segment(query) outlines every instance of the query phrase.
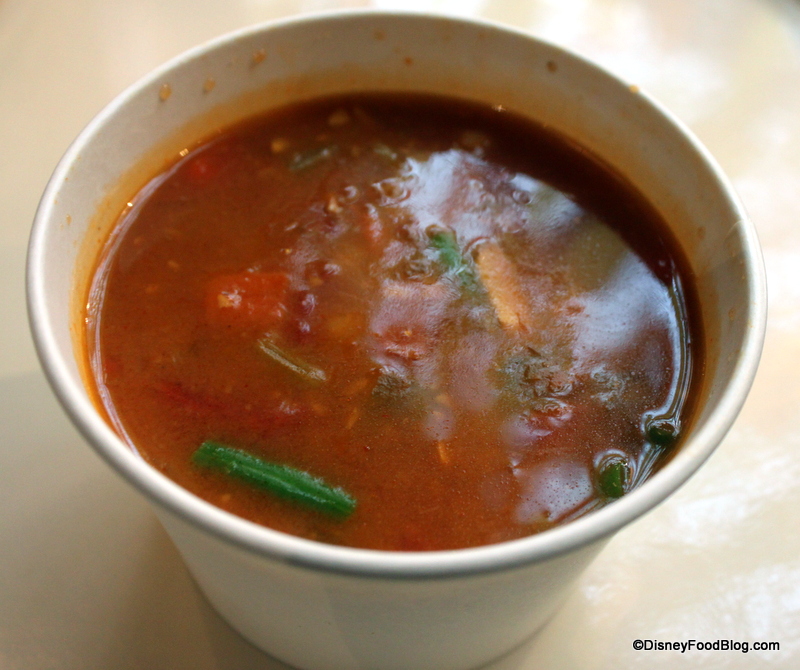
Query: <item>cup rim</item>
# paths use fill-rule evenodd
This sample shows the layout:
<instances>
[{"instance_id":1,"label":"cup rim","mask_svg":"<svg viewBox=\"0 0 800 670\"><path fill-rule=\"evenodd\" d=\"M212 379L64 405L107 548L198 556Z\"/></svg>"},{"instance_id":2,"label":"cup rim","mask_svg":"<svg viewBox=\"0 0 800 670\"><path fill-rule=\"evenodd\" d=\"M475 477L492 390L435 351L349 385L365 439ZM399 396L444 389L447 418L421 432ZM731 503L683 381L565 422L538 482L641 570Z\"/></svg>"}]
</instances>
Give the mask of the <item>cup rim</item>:
<instances>
[{"instance_id":1,"label":"cup rim","mask_svg":"<svg viewBox=\"0 0 800 670\"><path fill-rule=\"evenodd\" d=\"M60 353L46 299L45 272L45 249L58 193L77 158L107 121L143 89L161 80L172 70L205 54L248 37L299 24L379 18L412 21L437 21L500 32L539 43L601 76L627 86L620 78L581 56L524 31L482 19L468 19L429 12L366 10L329 11L263 22L218 36L175 56L125 89L98 113L70 145L51 176L37 209L29 242L26 281L28 314L35 347L45 374L63 408L90 445L120 475L164 511L243 550L289 564L331 573L397 579L447 578L496 572L542 562L601 540L654 508L692 476L722 441L743 404L756 373L766 329L766 277L756 232L730 183L708 151L682 122L644 92L639 93L672 129L688 141L707 172L712 175L739 223L748 294L748 328L731 377L709 417L667 464L636 489L603 508L553 529L515 540L464 549L418 552L385 551L336 546L294 536L253 523L216 507L178 485L137 456L103 420L81 384L71 376L66 360Z\"/></svg>"}]
</instances>

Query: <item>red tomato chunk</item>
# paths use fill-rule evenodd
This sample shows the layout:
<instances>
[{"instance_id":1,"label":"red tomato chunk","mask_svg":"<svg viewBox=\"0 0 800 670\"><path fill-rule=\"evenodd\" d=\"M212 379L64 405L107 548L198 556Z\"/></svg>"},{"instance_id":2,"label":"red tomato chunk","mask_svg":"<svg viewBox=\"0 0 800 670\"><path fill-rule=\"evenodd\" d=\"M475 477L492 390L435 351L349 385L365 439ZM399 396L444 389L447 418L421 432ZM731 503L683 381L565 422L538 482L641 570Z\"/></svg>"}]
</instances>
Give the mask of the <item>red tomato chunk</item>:
<instances>
[{"instance_id":1,"label":"red tomato chunk","mask_svg":"<svg viewBox=\"0 0 800 670\"><path fill-rule=\"evenodd\" d=\"M281 322L286 314L286 302L289 279L285 273L275 272L245 272L237 274L218 276L209 281L206 293L206 310L209 322L216 325L267 330Z\"/></svg>"}]
</instances>

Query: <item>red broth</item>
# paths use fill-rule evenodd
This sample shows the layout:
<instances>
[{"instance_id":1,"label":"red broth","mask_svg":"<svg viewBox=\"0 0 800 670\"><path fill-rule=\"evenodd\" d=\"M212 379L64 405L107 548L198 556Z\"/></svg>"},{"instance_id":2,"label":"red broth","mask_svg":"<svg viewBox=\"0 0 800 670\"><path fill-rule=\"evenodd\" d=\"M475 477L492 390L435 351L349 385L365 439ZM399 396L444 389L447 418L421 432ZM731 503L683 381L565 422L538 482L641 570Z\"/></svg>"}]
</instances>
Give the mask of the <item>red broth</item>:
<instances>
[{"instance_id":1,"label":"red broth","mask_svg":"<svg viewBox=\"0 0 800 670\"><path fill-rule=\"evenodd\" d=\"M700 326L690 275L664 223L646 201L609 168L560 136L507 112L447 98L380 94L323 99L283 109L215 134L150 182L122 214L97 268L88 306L88 352L100 401L117 430L145 460L185 488L225 510L278 530L323 542L386 550L436 550L468 547L520 538L579 517L628 493L660 466L679 443L701 363ZM274 464L298 469L347 494L356 504L351 514L331 515L196 461L195 452L210 440Z\"/></svg>"}]
</instances>

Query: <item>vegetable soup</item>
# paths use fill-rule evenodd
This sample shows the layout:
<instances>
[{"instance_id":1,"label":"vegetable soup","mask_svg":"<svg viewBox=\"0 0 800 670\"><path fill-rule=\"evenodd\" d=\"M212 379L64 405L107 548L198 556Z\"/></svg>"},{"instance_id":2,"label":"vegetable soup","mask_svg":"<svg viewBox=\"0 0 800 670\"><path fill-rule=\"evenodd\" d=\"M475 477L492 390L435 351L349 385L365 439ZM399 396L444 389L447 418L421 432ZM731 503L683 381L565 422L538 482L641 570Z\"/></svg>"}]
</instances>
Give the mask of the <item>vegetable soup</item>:
<instances>
[{"instance_id":1,"label":"vegetable soup","mask_svg":"<svg viewBox=\"0 0 800 670\"><path fill-rule=\"evenodd\" d=\"M662 465L679 443L702 362L700 322L690 273L663 220L617 173L569 141L509 111L446 98L404 94L361 94L304 102L218 132L181 152L169 169L153 178L123 211L98 264L87 304L87 350L99 401L115 428L146 461L190 491L227 511L281 531L329 543L385 550L442 550L518 539L576 518L624 496Z\"/></svg>"}]
</instances>

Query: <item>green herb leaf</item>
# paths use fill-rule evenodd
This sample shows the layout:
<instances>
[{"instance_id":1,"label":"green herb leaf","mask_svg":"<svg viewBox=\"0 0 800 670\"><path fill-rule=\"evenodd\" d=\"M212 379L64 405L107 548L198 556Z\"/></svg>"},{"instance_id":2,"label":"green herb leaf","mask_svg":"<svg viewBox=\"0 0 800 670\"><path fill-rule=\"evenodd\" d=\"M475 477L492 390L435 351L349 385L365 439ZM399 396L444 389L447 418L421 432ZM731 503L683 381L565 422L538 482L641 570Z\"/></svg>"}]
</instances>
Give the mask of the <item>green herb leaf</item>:
<instances>
[{"instance_id":1,"label":"green herb leaf","mask_svg":"<svg viewBox=\"0 0 800 670\"><path fill-rule=\"evenodd\" d=\"M463 287L473 294L479 290L480 283L471 265L461 252L455 234L451 231L437 226L427 232L431 247L438 251L438 259L448 272L458 279Z\"/></svg>"}]
</instances>

